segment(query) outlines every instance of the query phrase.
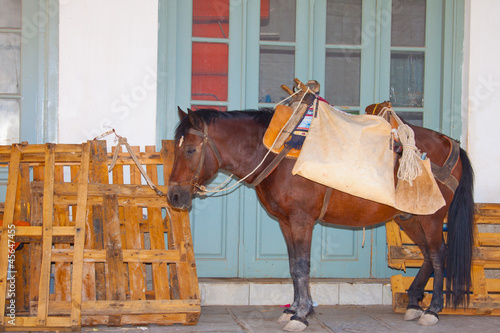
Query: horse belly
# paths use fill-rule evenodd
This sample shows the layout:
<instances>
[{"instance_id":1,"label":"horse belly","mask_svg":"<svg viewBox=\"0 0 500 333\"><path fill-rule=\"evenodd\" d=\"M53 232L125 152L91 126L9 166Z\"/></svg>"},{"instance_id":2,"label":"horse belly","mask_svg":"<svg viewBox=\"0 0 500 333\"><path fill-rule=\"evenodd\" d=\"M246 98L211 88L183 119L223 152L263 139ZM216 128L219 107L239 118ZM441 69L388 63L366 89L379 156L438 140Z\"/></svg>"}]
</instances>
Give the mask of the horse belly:
<instances>
[{"instance_id":1,"label":"horse belly","mask_svg":"<svg viewBox=\"0 0 500 333\"><path fill-rule=\"evenodd\" d=\"M385 222L398 215L399 211L392 207L356 197L341 192L337 192L330 200L327 211L323 219L324 222L332 224L347 226L370 226Z\"/></svg>"}]
</instances>

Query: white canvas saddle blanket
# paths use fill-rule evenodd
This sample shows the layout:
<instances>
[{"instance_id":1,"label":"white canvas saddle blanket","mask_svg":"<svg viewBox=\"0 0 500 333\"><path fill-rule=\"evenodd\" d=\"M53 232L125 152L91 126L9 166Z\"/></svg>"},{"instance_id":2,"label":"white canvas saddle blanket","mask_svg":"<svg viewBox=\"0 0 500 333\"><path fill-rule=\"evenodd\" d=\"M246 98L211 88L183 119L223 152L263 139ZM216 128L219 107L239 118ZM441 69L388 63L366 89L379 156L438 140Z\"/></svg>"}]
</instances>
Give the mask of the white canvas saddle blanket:
<instances>
[{"instance_id":1,"label":"white canvas saddle blanket","mask_svg":"<svg viewBox=\"0 0 500 333\"><path fill-rule=\"evenodd\" d=\"M321 184L352 195L391 206L406 212L417 214L431 214L444 205L444 200L432 174L424 169L421 175L414 180L412 186L399 186L398 192L405 188L410 190L397 195L394 176L395 155L393 151L392 128L390 124L380 116L368 115L353 115L345 113L322 101L318 101L317 112L314 116L308 133L297 161L293 169L292 174L301 176ZM431 185L421 186L422 181ZM425 163L422 159L422 167L426 167ZM424 187L427 193L420 192Z\"/></svg>"}]
</instances>

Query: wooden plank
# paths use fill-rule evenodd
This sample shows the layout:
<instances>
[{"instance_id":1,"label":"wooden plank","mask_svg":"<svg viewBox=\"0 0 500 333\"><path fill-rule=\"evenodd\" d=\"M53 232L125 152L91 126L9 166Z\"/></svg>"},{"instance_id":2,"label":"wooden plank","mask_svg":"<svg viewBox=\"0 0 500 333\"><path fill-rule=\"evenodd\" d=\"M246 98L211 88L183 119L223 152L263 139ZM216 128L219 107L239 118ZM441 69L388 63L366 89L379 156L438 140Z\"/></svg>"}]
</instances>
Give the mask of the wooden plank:
<instances>
[{"instance_id":1,"label":"wooden plank","mask_svg":"<svg viewBox=\"0 0 500 333\"><path fill-rule=\"evenodd\" d=\"M114 315L141 315L150 314L148 315L158 314L163 315L181 313L195 313L200 311L200 300L126 300L118 301L109 300L105 301L83 301L81 309L82 309L81 316L96 316L103 315L107 316ZM49 310L49 316L69 316L71 305L71 301L53 301ZM31 305L35 312L37 308L37 303L34 301Z\"/></svg>"},{"instance_id":2,"label":"wooden plank","mask_svg":"<svg viewBox=\"0 0 500 333\"><path fill-rule=\"evenodd\" d=\"M129 204L124 205L125 225L125 234L127 249L144 249L144 240L143 235L140 230L140 221L143 221L142 207L139 207ZM146 299L146 291L147 287L146 282L146 265L140 262L136 263L128 263L129 272L130 298L133 300ZM141 177L140 172L135 164L130 166L130 184L133 186L141 186ZM133 150L138 156L139 152L139 147L132 147ZM131 158L128 152L124 153L130 158ZM123 196L121 192L119 196ZM122 177L122 184L123 182L123 175Z\"/></svg>"},{"instance_id":3,"label":"wooden plank","mask_svg":"<svg viewBox=\"0 0 500 333\"><path fill-rule=\"evenodd\" d=\"M165 184L167 184L172 170L174 158L174 142L171 140L163 140L162 143L161 153L163 168L164 175L164 180ZM177 265L169 265L170 284L172 297L176 299L180 298L179 278L178 269ZM170 207L166 207L167 215L167 219L166 223L167 229L168 248L172 248L176 245L176 240L174 236L173 226L174 222Z\"/></svg>"},{"instance_id":4,"label":"wooden plank","mask_svg":"<svg viewBox=\"0 0 500 333\"><path fill-rule=\"evenodd\" d=\"M54 279L55 299L58 301L69 301L71 293L71 267L69 263L62 263L60 262L55 264L54 275ZM69 215L68 206L64 205L58 205L54 204L54 226L60 226L64 227L69 225ZM63 166L56 166L55 169L54 182L64 182L64 170ZM69 249L71 245L67 243L65 244L54 244L54 249ZM53 231L53 238L54 236L54 229Z\"/></svg>"},{"instance_id":5,"label":"wooden plank","mask_svg":"<svg viewBox=\"0 0 500 333\"><path fill-rule=\"evenodd\" d=\"M107 158L106 143L103 141L98 141L92 140L90 142L90 158L89 183L109 184L107 168ZM103 228L103 209L102 205L92 205L92 229L89 230L91 235L91 246L95 249L104 249ZM102 300L106 299L106 281L105 268L104 264L96 263L94 267L95 271L95 296L97 300Z\"/></svg>"},{"instance_id":6,"label":"wooden plank","mask_svg":"<svg viewBox=\"0 0 500 333\"><path fill-rule=\"evenodd\" d=\"M29 272L30 244L24 244L23 250L15 252L15 270L17 273L15 274L16 286L16 310L19 314L24 311L29 311ZM29 221L30 213L30 193L29 189L30 177L29 165L25 163L20 163L19 169L19 173L16 197L16 205L14 217L14 221ZM20 241L17 237L17 226L16 229L16 240Z\"/></svg>"},{"instance_id":7,"label":"wooden plank","mask_svg":"<svg viewBox=\"0 0 500 333\"><path fill-rule=\"evenodd\" d=\"M41 242L37 243L30 243L30 284L29 291L30 295L29 297L30 301L38 301L39 291L39 284L41 271L42 253L42 246ZM38 194L32 195L31 218L31 226L39 226L40 230L42 229L43 218L42 195ZM34 178L36 177L39 179L35 168L34 173Z\"/></svg>"},{"instance_id":8,"label":"wooden plank","mask_svg":"<svg viewBox=\"0 0 500 333\"><path fill-rule=\"evenodd\" d=\"M87 218L87 197L89 173L90 151L90 144L86 142L83 146L83 150L79 177L78 182L78 201L76 209L74 246L72 283L71 298L71 325L73 330L81 326L81 310L84 266L83 263L83 258L85 238L85 226Z\"/></svg>"},{"instance_id":9,"label":"wooden plank","mask_svg":"<svg viewBox=\"0 0 500 333\"><path fill-rule=\"evenodd\" d=\"M104 212L104 219L106 222L104 226L104 242L106 250L106 256L109 274L108 279L110 291L110 300L126 300L125 289L126 284L125 275L125 266L123 260L123 255L122 251L120 227L118 215L118 203L116 195L105 195L103 208Z\"/></svg>"},{"instance_id":10,"label":"wooden plank","mask_svg":"<svg viewBox=\"0 0 500 333\"><path fill-rule=\"evenodd\" d=\"M137 300L146 299L145 290L146 292L146 284L145 265L141 263L145 261L138 260L136 263L129 262L127 258L125 253L123 253L123 260L129 263L128 266L130 289L130 298L133 300ZM124 209L124 220L126 232L126 240L127 250L136 250L140 251L142 247L141 242L140 231L138 217L140 208L130 206L126 206Z\"/></svg>"},{"instance_id":11,"label":"wooden plank","mask_svg":"<svg viewBox=\"0 0 500 333\"><path fill-rule=\"evenodd\" d=\"M54 172L55 170L55 144L47 144L45 152L44 183L43 206L43 221L42 258L40 279L39 286L39 301L37 319L38 317L38 325L43 326L47 324L48 307L49 297L51 260L53 223L54 214L53 199Z\"/></svg>"},{"instance_id":12,"label":"wooden plank","mask_svg":"<svg viewBox=\"0 0 500 333\"><path fill-rule=\"evenodd\" d=\"M179 249L173 250L155 250L133 249L122 249L123 258L123 262L128 263L159 263L163 262L170 263L178 263L182 261ZM106 250L89 249L85 249L83 257L84 262L106 262ZM53 249L52 254L52 262L73 262L74 249Z\"/></svg>"},{"instance_id":13,"label":"wooden plank","mask_svg":"<svg viewBox=\"0 0 500 333\"><path fill-rule=\"evenodd\" d=\"M9 255L10 257L9 243L13 245L13 236L11 239L9 232L12 228L13 224L15 208L15 202L18 182L21 153L19 147L16 145L12 145L12 153L10 157L9 172L8 177L5 206L3 223L1 227L2 233L0 237L0 250L4 254L0 258L0 300L5 299L6 301L0 301L0 328L3 328L6 324L5 317L2 315L5 313L7 299L6 292L9 288L7 288L9 281L7 280L9 267Z\"/></svg>"},{"instance_id":14,"label":"wooden plank","mask_svg":"<svg viewBox=\"0 0 500 333\"><path fill-rule=\"evenodd\" d=\"M89 196L101 196L104 194L113 195L117 195L123 198L155 198L162 201L166 206L165 198L158 197L154 191L148 185L132 184L95 184L89 184ZM54 183L54 194L57 196L76 196L77 192L77 188L76 184L68 183ZM43 191L43 182L32 182L31 189L34 193L39 193ZM168 191L168 186L159 186L158 188L162 191ZM64 202L59 202L62 204L67 204Z\"/></svg>"},{"instance_id":15,"label":"wooden plank","mask_svg":"<svg viewBox=\"0 0 500 333\"><path fill-rule=\"evenodd\" d=\"M165 241L163 223L161 209L156 207L147 207L148 215L148 221L151 249L154 250L165 250ZM155 299L162 300L171 299L170 290L168 276L169 276L168 267L166 262L162 262L158 263L153 263L152 267L153 281L153 285L155 293ZM147 165L146 170L149 177L154 184L158 184L157 165ZM152 153L156 151L154 146L146 146L145 148L146 152Z\"/></svg>"}]
</instances>

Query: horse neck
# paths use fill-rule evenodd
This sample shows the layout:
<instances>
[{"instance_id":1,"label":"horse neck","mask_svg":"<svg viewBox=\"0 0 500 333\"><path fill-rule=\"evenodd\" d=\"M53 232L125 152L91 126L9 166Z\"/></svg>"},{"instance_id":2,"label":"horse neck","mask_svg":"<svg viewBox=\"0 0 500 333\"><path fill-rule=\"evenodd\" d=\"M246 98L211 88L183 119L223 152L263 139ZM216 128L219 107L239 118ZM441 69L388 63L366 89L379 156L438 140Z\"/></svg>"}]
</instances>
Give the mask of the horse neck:
<instances>
[{"instance_id":1,"label":"horse neck","mask_svg":"<svg viewBox=\"0 0 500 333\"><path fill-rule=\"evenodd\" d=\"M241 119L222 119L213 126L214 137L216 137L216 143L221 155L222 161L220 168L231 173L240 178L247 176L264 158L267 151L262 143L262 139L266 130L266 126L250 119L245 120ZM246 180L251 181L258 172L257 172Z\"/></svg>"}]
</instances>

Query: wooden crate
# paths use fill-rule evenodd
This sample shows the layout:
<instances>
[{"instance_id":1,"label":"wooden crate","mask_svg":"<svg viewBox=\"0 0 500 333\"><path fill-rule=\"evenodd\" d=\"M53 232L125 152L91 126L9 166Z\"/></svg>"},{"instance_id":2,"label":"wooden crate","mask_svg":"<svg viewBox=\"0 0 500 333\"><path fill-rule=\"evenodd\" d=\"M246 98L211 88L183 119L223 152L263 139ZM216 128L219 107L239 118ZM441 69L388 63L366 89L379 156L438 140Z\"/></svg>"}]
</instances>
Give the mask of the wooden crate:
<instances>
[{"instance_id":1,"label":"wooden crate","mask_svg":"<svg viewBox=\"0 0 500 333\"><path fill-rule=\"evenodd\" d=\"M500 315L500 279L494 278L486 278L485 269L500 269L500 232L481 231L486 228L500 225L500 204L483 204L476 204L475 223L474 227L475 241L473 250L472 273L472 289L471 300L469 309L454 309L445 308L441 313L450 314L466 314L475 315L479 314ZM420 267L423 262L423 256L418 248L393 220L386 224L388 251L388 263L390 267L397 269L406 269L406 267ZM407 291L413 281L414 277L404 277L400 275L391 276L391 283L393 299L393 311L400 313L405 313L408 302ZM425 308L430 304L431 294L427 293L432 291L433 278L431 278L425 287L426 293L421 305Z\"/></svg>"},{"instance_id":2,"label":"wooden crate","mask_svg":"<svg viewBox=\"0 0 500 333\"><path fill-rule=\"evenodd\" d=\"M82 325L177 324L196 325L200 312L200 301L188 214L171 209L164 197L160 197L147 186L141 184L141 175L128 153L120 153L111 177L107 170L111 158L104 141L90 141L82 145L16 145L0 148L0 164L9 165L9 176L0 243L0 292L6 295L5 302L0 302L0 311L6 315L0 317L0 330L78 330ZM173 158L173 141L164 141L161 153L149 146L142 153L135 149L139 158L154 183L158 184L159 174L168 180ZM24 248L14 252L15 273L9 273L9 244L11 240L24 242ZM13 221L29 221L31 226L13 227ZM15 304L15 321L11 321L11 304ZM167 186L159 186L165 193ZM15 284L11 284L11 277L15 277ZM10 298L11 285L15 289Z\"/></svg>"}]
</instances>

